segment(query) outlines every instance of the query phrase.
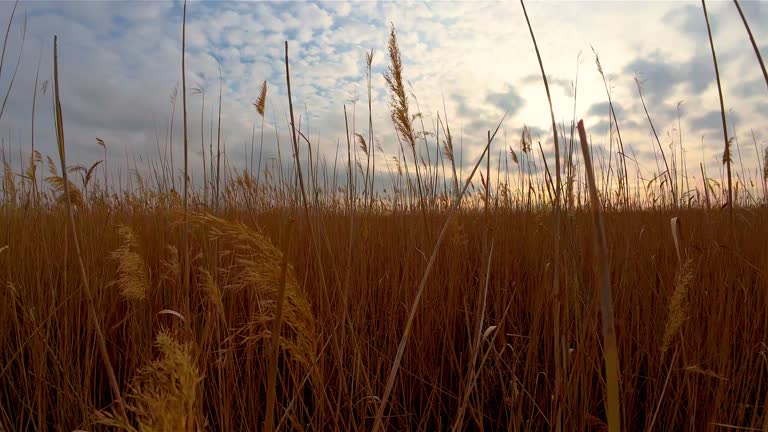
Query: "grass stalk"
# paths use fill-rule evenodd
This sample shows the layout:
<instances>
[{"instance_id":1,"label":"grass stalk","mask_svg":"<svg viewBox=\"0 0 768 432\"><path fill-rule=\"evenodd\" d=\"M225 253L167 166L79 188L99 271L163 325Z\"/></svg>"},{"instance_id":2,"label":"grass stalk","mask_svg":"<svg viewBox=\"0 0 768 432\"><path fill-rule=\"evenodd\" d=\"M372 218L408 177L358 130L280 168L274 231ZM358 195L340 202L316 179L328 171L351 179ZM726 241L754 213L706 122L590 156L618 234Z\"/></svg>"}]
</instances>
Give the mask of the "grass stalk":
<instances>
[{"instance_id":1,"label":"grass stalk","mask_svg":"<svg viewBox=\"0 0 768 432\"><path fill-rule=\"evenodd\" d=\"M614 312L611 287L608 248L603 217L602 208L598 194L590 155L587 145L587 137L583 122L581 119L578 123L578 128L589 191L594 227L594 235L600 287L600 299L604 353L605 369L606 395L605 400L609 432L620 432L621 418L619 395L619 370L618 353L614 320Z\"/></svg>"},{"instance_id":2,"label":"grass stalk","mask_svg":"<svg viewBox=\"0 0 768 432\"><path fill-rule=\"evenodd\" d=\"M718 91L721 114L721 118L723 130L724 146L723 161L726 165L728 186L728 202L730 222L732 226L734 217L733 212L733 196L732 187L731 160L730 139L729 141L722 88L716 54L710 24L709 17L707 12L705 0L702 0L702 6L707 28L707 31L713 60Z\"/></svg>"},{"instance_id":3,"label":"grass stalk","mask_svg":"<svg viewBox=\"0 0 768 432\"><path fill-rule=\"evenodd\" d=\"M184 209L183 230L184 275L183 279L185 296L190 294L189 290L190 286L189 281L190 274L188 226L188 201L189 183L188 160L188 130L187 107L186 78L186 21L187 1L185 0L183 7L182 38L182 99L184 138L184 178L183 205Z\"/></svg>"},{"instance_id":4,"label":"grass stalk","mask_svg":"<svg viewBox=\"0 0 768 432\"><path fill-rule=\"evenodd\" d=\"M40 53L37 65L33 91L31 121L31 133L30 137L31 149L31 157L30 159L32 163L30 169L30 178L32 185L33 205L37 206L37 197L38 193L37 189L36 172L37 165L35 159L35 125L36 101L38 90L39 74L42 57L42 47L41 45ZM105 178L105 187L106 185L106 176Z\"/></svg>"},{"instance_id":5,"label":"grass stalk","mask_svg":"<svg viewBox=\"0 0 768 432\"><path fill-rule=\"evenodd\" d=\"M220 203L219 201L220 197L220 182L221 160L221 120L222 102L223 78L221 64L217 58L217 62L219 71L219 92L218 115L217 138L216 170L215 185L215 200L214 207L218 210Z\"/></svg>"},{"instance_id":6,"label":"grass stalk","mask_svg":"<svg viewBox=\"0 0 768 432\"><path fill-rule=\"evenodd\" d=\"M127 421L127 416L118 384L106 345L106 341L99 322L93 294L91 290L82 255L79 238L72 208L70 185L67 175L63 121L59 88L58 61L58 39L54 34L54 70L53 74L54 82L55 114L58 149L62 171L64 196L66 203L66 213L78 263L82 286L86 296L91 324L96 335L98 349L108 378L114 401L121 416Z\"/></svg>"},{"instance_id":7,"label":"grass stalk","mask_svg":"<svg viewBox=\"0 0 768 432\"><path fill-rule=\"evenodd\" d=\"M665 167L665 172L662 174L666 174L672 195L673 202L674 202L673 206L676 210L679 204L677 191L675 187L675 181L672 177L672 172L667 161L666 155L664 151L654 125L647 108L642 91L642 85L639 79L635 78L636 84L643 108L657 144L662 156Z\"/></svg>"},{"instance_id":8,"label":"grass stalk","mask_svg":"<svg viewBox=\"0 0 768 432\"><path fill-rule=\"evenodd\" d=\"M561 185L560 148L552 100L548 82L540 52L530 20L526 10L524 0L520 0L526 21L535 50L547 97L549 107L555 154L555 174L556 178L554 204L554 231L552 295L554 327L555 367L555 378L556 418L555 431L561 430L562 410L561 398L562 386L564 380L563 361L559 348L563 335L560 334L561 320L560 265L561 223ZM542 149L542 157L547 173L549 170Z\"/></svg>"},{"instance_id":9,"label":"grass stalk","mask_svg":"<svg viewBox=\"0 0 768 432\"><path fill-rule=\"evenodd\" d=\"M759 49L752 33L751 29L740 5L738 0L733 0L741 18L746 30L757 59L759 63L763 76L767 87L768 85L768 72L766 71L766 67Z\"/></svg>"}]
</instances>

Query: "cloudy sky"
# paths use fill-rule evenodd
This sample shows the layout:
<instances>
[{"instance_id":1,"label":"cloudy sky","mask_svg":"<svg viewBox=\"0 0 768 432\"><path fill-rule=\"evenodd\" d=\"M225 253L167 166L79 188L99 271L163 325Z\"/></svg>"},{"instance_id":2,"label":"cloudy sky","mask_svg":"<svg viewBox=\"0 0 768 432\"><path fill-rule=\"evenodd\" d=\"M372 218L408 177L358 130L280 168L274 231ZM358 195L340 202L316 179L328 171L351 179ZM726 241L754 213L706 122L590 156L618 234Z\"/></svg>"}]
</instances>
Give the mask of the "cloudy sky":
<instances>
[{"instance_id":1,"label":"cloudy sky","mask_svg":"<svg viewBox=\"0 0 768 432\"><path fill-rule=\"evenodd\" d=\"M521 6L514 2L375 3L371 2L268 3L264 2L213 3L192 1L187 5L188 86L205 89L205 136L208 141L211 111L218 93L220 61L223 84L222 125L231 165L245 168L253 121L260 121L252 104L264 79L268 84L264 160L275 156L275 126L286 144L287 106L282 41L289 40L294 106L307 134L332 161L339 141L344 142L344 105L356 114L356 130L367 136L365 52L373 49L373 117L375 137L390 159L399 148L389 116L383 74L387 66L386 47L390 22L396 26L404 63L404 74L418 100L427 129L431 129L438 111L446 110L454 136L463 135L463 159L466 167L478 154L487 131L507 112L503 128L508 144L517 148L522 125L530 126L549 154L552 142L545 92ZM181 2L21 1L10 36L5 66L0 77L0 93L7 88L18 53L22 22L26 15L27 36L19 70L0 125L4 147L17 163L19 150L29 153L33 87L39 58L41 82L51 78L53 34L59 37L61 93L70 163L89 163L102 158L96 136L108 142L110 164L125 163L125 157L157 158L158 139L162 148L171 117L171 94L181 79ZM691 2L614 2L531 2L528 7L551 86L557 121L568 124L573 116L573 82L578 71L576 118L584 118L595 145L608 145L608 102L591 47L599 53L625 140L650 179L656 169L651 133L637 93L634 78L642 80L649 111L665 146L676 136L679 101L687 163L694 168L702 161L717 173L723 146L718 97L701 3ZM756 177L757 159L750 129L754 130L758 146L767 145L768 91L739 15L731 2L712 2L709 7L731 130L739 139L744 167ZM36 148L51 155L55 150L51 95L38 90ZM743 1L742 5L764 57L768 55L768 3ZM201 95L189 93L191 162L195 179L201 177L200 123ZM180 96L174 119L174 151L177 162L182 160ZM6 23L13 3L1 2L0 21Z\"/></svg>"}]
</instances>

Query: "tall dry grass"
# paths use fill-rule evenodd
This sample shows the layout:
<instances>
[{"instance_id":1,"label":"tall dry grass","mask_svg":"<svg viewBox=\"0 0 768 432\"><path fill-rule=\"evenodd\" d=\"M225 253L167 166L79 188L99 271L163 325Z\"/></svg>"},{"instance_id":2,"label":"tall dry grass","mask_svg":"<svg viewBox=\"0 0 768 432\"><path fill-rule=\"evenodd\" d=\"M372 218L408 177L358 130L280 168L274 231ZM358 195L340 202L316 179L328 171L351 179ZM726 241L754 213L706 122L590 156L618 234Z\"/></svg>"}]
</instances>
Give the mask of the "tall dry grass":
<instances>
[{"instance_id":1,"label":"tall dry grass","mask_svg":"<svg viewBox=\"0 0 768 432\"><path fill-rule=\"evenodd\" d=\"M654 430L707 429L712 422L761 428L766 394L764 351L768 297L763 289L768 253L760 240L768 235L765 210L739 213L745 222L735 228L736 248L727 248L728 217L713 217L699 209L679 213L696 266L683 295L678 282L678 263L668 226L671 211L608 213L605 220L621 378L622 425L643 429L649 422L663 393ZM549 429L554 383L554 330L546 293L553 255L547 214L501 210L490 214L491 223L520 229L495 229L493 259L484 267L481 214L467 212L455 216L465 239L438 251L411 328L383 421L391 429L447 429L454 423L468 375L476 380L467 403L464 428ZM134 375L160 355L151 345L162 329L171 329L179 342L189 344L203 380L196 412L209 428L249 429L264 422L267 390L268 350L277 291L257 279L279 280L280 260L262 261L249 244L192 218L190 243L193 272L189 294L184 293L180 275L168 270L169 244L181 249L180 220L172 210L158 209L146 212L91 210L78 213L78 226L99 227L82 231L83 260L120 388L129 393ZM371 428L425 264L413 242L411 226L422 224L419 211L392 216L360 214L353 235L366 240L354 242L350 261L347 322L341 324L340 296L327 302L316 259L307 249L309 231L299 222L285 253L296 274L295 312L285 310L275 418L287 417L281 428ZM1 329L0 418L6 431L47 428L94 429L94 410L109 410L112 397L93 339L72 242L57 241L66 237L62 210L28 212L4 209L1 239L12 239L0 257L3 286L0 314L7 319ZM568 219L570 240L564 244L561 280L570 314L560 327L567 340L563 420L564 429L589 429L605 423L602 348L590 220L588 215L580 211ZM120 278L120 264L109 255L125 244L113 221L133 228L137 251L145 262L150 287L144 300L126 299L114 282ZM274 211L254 216L233 210L220 215L222 221L242 221L244 230L259 226L276 245L291 211ZM342 215L324 215L322 226L332 240L330 253L321 251L325 264L348 255L349 223ZM483 333L495 326L494 344L482 343L479 349L488 356L474 374L467 374L476 344L477 292L488 287ZM342 325L348 327L339 357L328 342ZM676 336L664 335L684 296L686 315L673 326ZM429 220L436 231L443 222L437 215ZM169 314L157 314L164 310L177 311L186 321ZM343 381L348 397L337 399ZM665 356L660 355L666 340L672 341ZM695 371L712 371L717 377Z\"/></svg>"},{"instance_id":2,"label":"tall dry grass","mask_svg":"<svg viewBox=\"0 0 768 432\"><path fill-rule=\"evenodd\" d=\"M291 164L262 164L260 148L256 170L230 170L221 140L221 95L210 116L209 152L202 191L189 186L186 172L182 196L173 189L173 173L160 151L151 175L138 169L126 183L90 183L98 169L107 170L106 151L89 169L67 166L63 130L67 102L56 103L61 165L30 150L28 173L48 159L49 175L44 184L20 178L5 157L0 229L0 430L371 430L619 430L765 430L768 359L768 214L764 202L736 189L730 202L722 180L704 178L687 199L676 189L689 180L668 167L645 182L630 185L621 141L615 161L596 158L584 132L576 138L576 109L570 141L552 125L561 162L533 152L530 130L523 126L519 152L505 144L518 175L491 171L491 154L510 125L503 123L477 140L485 150L465 176L445 110L433 133L427 133L405 90L406 71L394 28L388 34L390 113L401 141L397 155L389 156L376 144L369 105L368 132L347 128L347 160L334 161L333 179L294 116L289 90ZM621 166L621 180L614 184L602 173L613 163ZM255 106L265 128L266 81ZM58 95L71 71L65 71L53 81ZM285 44L286 87L290 90L289 47ZM336 184L336 161L340 167L347 182ZM366 57L369 87L373 53ZM186 81L182 80L183 110L186 114ZM566 198L562 198L561 174L566 176ZM711 209L730 204L728 213Z\"/></svg>"}]
</instances>

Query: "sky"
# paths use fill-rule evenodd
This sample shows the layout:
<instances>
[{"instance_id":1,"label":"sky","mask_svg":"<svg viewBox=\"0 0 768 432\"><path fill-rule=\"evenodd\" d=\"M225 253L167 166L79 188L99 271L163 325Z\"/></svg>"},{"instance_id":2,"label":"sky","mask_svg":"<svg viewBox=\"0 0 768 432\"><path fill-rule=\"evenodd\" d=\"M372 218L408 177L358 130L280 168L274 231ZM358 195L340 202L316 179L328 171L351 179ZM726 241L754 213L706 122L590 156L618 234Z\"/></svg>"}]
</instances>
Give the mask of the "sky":
<instances>
[{"instance_id":1,"label":"sky","mask_svg":"<svg viewBox=\"0 0 768 432\"><path fill-rule=\"evenodd\" d=\"M354 130L367 136L367 95L364 54L373 49L372 110L374 137L385 153L377 156L379 169L400 150L389 113L388 96L383 76L388 64L386 49L390 25L396 26L413 113L421 112L427 130L432 130L438 112L447 117L466 170L480 154L488 131L507 113L497 143L519 149L520 130L527 124L548 155L552 154L552 136L546 96L530 35L519 3L513 2L214 2L189 1L187 8L187 80L191 169L195 181L202 177L201 120L202 97L191 88L205 90L204 131L206 145L210 136L210 118L218 97L220 63L222 91L222 137L226 141L229 163L237 170L247 168L254 122L258 141L261 120L253 106L264 80L268 87L263 160L276 157L276 137L287 150L287 99L283 43L288 40L294 108L305 133L332 164L335 154L346 155L344 105L354 120ZM53 35L58 35L61 97L69 163L90 164L104 157L96 138L106 141L110 166L120 169L158 156L158 145L164 148L171 118L174 88L179 87L172 142L176 168L182 167L181 66L182 1L21 1L10 33L4 68L0 72L0 96L7 90L18 54L24 18L27 31L19 69L0 122L0 138L14 165L30 149L33 92L38 61L40 65L34 137L37 150L56 157L51 92L42 92L42 82L52 78ZM556 121L568 125L574 116L574 81L577 75L575 118L583 118L595 146L609 146L607 93L595 63L594 47L605 73L624 142L649 179L657 169L651 133L634 79L641 79L647 107L664 147L679 137L678 112L688 166L697 168L701 161L710 171L719 173L723 142L717 86L701 3L693 2L579 2L529 2L527 6L552 92ZM745 175L757 177L758 163L752 130L759 149L767 144L768 90L740 17L732 2L709 2L708 7L720 69L730 133L738 138ZM768 2L741 2L763 56L768 56ZM0 21L6 24L14 3L1 2Z\"/></svg>"}]
</instances>

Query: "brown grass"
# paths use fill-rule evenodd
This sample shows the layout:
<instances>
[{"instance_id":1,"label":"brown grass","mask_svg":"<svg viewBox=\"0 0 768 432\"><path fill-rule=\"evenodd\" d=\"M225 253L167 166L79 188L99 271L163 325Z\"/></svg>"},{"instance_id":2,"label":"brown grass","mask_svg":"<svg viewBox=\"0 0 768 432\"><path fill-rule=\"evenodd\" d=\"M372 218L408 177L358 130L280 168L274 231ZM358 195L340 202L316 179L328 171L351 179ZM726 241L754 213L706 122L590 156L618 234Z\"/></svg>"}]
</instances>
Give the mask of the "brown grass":
<instances>
[{"instance_id":1,"label":"brown grass","mask_svg":"<svg viewBox=\"0 0 768 432\"><path fill-rule=\"evenodd\" d=\"M84 263L95 291L94 301L121 388L129 391L131 377L151 359L149 339L163 327L177 328L182 342L190 344L203 380L198 409L210 428L219 428L225 416L233 429L264 423L267 380L267 351L281 261L248 233L258 224L275 245L289 211L263 212L254 219L232 208L215 221L192 219L190 243L194 269L203 266L216 282L218 293L208 287L204 271L191 278L190 295L184 294L180 280L164 277L169 243L180 247L179 227L170 211L159 208L140 213L99 208L78 213L79 225L99 228L83 231ZM341 321L340 301L327 305L306 228L297 223L293 241L286 251L298 290L286 292L276 418L287 417L282 430L309 424L316 428L369 428L403 332L425 262L413 243L411 226L421 224L420 212L389 216L359 214L350 264L347 335L340 362L328 341ZM0 417L6 430L26 430L40 414L48 425L94 430L92 409L108 409L111 399L104 371L93 348L72 243L65 244L61 210L25 215L22 210L5 209L0 234L10 245L0 256L0 276L4 282L0 303L2 352L0 382ZM735 249L725 249L727 219L691 209L680 214L700 269L690 277L683 344L671 339L686 362L673 368L655 426L664 430L707 428L708 422L762 427L762 411L740 405L763 406L766 387L758 380L766 367L758 349L768 336L765 319L768 296L760 287L767 283L764 268L768 255L761 239L768 235L768 215L764 210L740 213L748 223L737 226ZM494 255L488 271L488 300L484 327L497 326L496 341L485 362L475 373L476 384L466 408L467 428L479 423L504 429L547 429L550 419L554 337L544 286L552 258L551 235L539 226L549 220L545 214L500 210L489 217L494 225L532 228L494 230ZM382 420L392 429L446 429L454 421L475 343L477 292L484 286L481 215L464 211L455 218L462 239L437 252L391 393L389 410ZM677 259L669 232L669 212L606 213L611 281L615 299L616 334L624 393L620 394L624 423L642 428L656 408L670 365L659 357L676 290ZM563 428L584 430L596 418L604 419L600 332L590 221L581 211L570 218L571 235L563 250L562 285L568 294L569 319L562 321L568 348ZM143 308L134 308L110 283L120 279L119 264L108 255L123 244L113 218L132 226L143 253L151 286ZM331 254L321 256L327 265L348 254L349 224L347 218L326 214L322 226L331 239ZM727 382L680 370L693 364L727 378ZM343 376L352 397L337 401L339 375ZM156 314L164 309L176 310L186 318L191 334L177 317ZM680 391L691 386L698 398ZM220 226L238 219L243 225ZM435 230L444 222L431 218ZM225 352L231 357L222 369Z\"/></svg>"}]
</instances>

